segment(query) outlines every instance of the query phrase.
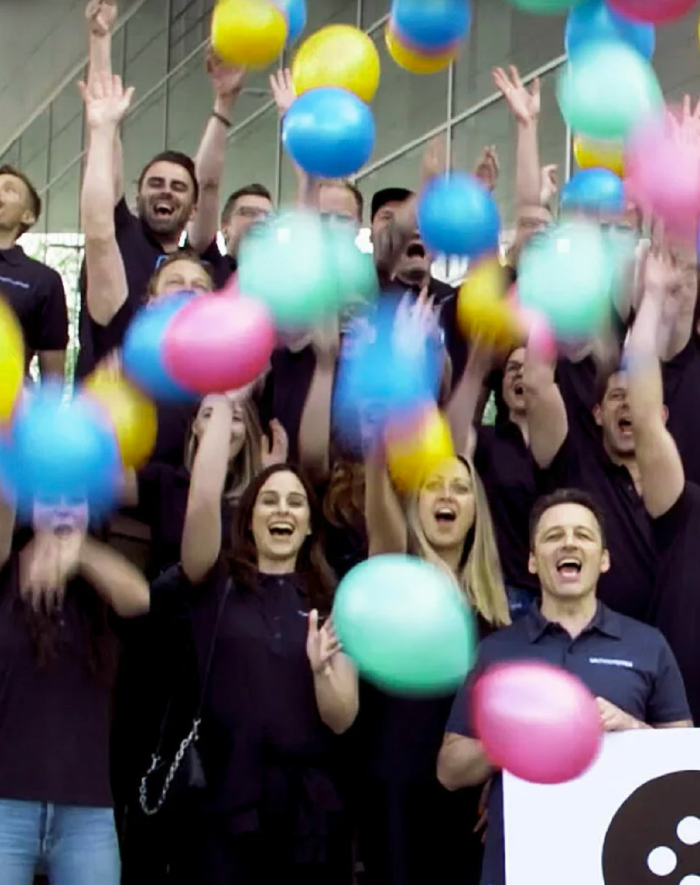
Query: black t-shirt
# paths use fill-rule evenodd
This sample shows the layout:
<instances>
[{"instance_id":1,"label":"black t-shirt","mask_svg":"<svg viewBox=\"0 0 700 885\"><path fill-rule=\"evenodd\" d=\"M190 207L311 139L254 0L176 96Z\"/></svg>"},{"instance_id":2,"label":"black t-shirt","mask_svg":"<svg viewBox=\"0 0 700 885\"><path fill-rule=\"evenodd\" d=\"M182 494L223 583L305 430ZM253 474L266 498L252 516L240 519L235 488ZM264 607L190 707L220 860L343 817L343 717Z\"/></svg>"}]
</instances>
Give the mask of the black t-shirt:
<instances>
[{"instance_id":1,"label":"black t-shirt","mask_svg":"<svg viewBox=\"0 0 700 885\"><path fill-rule=\"evenodd\" d=\"M14 552L0 575L0 798L73 806L112 807L109 776L110 688L105 677L92 672L87 611L100 604L90 586L78 578L69 583L63 608L56 620L58 635L56 659L38 667L24 605L19 595L19 555Z\"/></svg>"},{"instance_id":2,"label":"black t-shirt","mask_svg":"<svg viewBox=\"0 0 700 885\"><path fill-rule=\"evenodd\" d=\"M672 360L662 365L664 392L664 402L668 409L668 429L675 441L682 459L687 480L694 483L700 483L700 346L694 334L685 348Z\"/></svg>"},{"instance_id":3,"label":"black t-shirt","mask_svg":"<svg viewBox=\"0 0 700 885\"><path fill-rule=\"evenodd\" d=\"M599 441L578 446L570 434L562 445L549 468L538 472L538 484L542 493L547 494L559 488L580 488L591 495L603 511L607 541L611 562L610 571L600 577L598 595L603 602L622 614L644 621L648 621L656 564L655 547L650 520L628 470L624 467L616 465L609 459Z\"/></svg>"},{"instance_id":4,"label":"black t-shirt","mask_svg":"<svg viewBox=\"0 0 700 885\"><path fill-rule=\"evenodd\" d=\"M211 810L227 815L232 833L258 830L265 810L286 805L293 829L305 826L301 819L314 807L317 826L319 811L334 812L342 807L329 772L333 735L321 721L316 702L313 677L306 653L309 604L302 579L297 575L259 575L256 588L248 590L231 585L223 565L218 565L204 584L194 588L182 577L168 573L152 586L152 618L179 619L185 614L192 626L201 680L205 675L217 615L223 595L227 594L218 628L199 745L210 786L209 805Z\"/></svg>"},{"instance_id":5,"label":"black t-shirt","mask_svg":"<svg viewBox=\"0 0 700 885\"><path fill-rule=\"evenodd\" d=\"M183 466L186 444L191 423L196 414L198 406L188 402L156 402L157 416L157 434L155 446L151 457L152 461L164 462L176 467Z\"/></svg>"},{"instance_id":6,"label":"black t-shirt","mask_svg":"<svg viewBox=\"0 0 700 885\"><path fill-rule=\"evenodd\" d=\"M700 633L700 598L697 561L700 538L700 487L688 481L678 500L668 512L651 523L656 544L658 564L651 608L651 621L666 637L676 657L683 676L694 721L700 724L700 656L698 652L698 637Z\"/></svg>"},{"instance_id":7,"label":"black t-shirt","mask_svg":"<svg viewBox=\"0 0 700 885\"><path fill-rule=\"evenodd\" d=\"M529 543L529 514L538 494L535 463L519 428L512 421L498 422L495 426L480 425L478 431L474 462L486 492L493 521L502 569L507 584L539 592L539 584L536 577L528 573Z\"/></svg>"},{"instance_id":8,"label":"black t-shirt","mask_svg":"<svg viewBox=\"0 0 700 885\"><path fill-rule=\"evenodd\" d=\"M227 254L221 254L216 238L212 243L201 255L202 260L210 266L211 272L215 287L218 290L223 289L230 278L237 270L237 259Z\"/></svg>"},{"instance_id":9,"label":"black t-shirt","mask_svg":"<svg viewBox=\"0 0 700 885\"><path fill-rule=\"evenodd\" d=\"M35 353L45 351L64 351L68 343L68 317L65 291L61 276L54 270L46 265L27 256L19 245L8 249L0 249L0 291L15 312L22 328L27 352L27 366Z\"/></svg>"}]
</instances>

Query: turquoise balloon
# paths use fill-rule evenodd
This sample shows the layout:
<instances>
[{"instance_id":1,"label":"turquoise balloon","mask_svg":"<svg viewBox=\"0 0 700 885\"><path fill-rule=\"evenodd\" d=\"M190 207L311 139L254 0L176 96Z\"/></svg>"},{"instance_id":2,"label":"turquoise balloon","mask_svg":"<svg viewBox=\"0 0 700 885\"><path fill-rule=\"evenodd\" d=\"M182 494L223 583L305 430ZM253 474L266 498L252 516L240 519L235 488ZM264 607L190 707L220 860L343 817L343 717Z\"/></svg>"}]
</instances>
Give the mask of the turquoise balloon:
<instances>
[{"instance_id":1,"label":"turquoise balloon","mask_svg":"<svg viewBox=\"0 0 700 885\"><path fill-rule=\"evenodd\" d=\"M332 616L334 627L345 652L354 662L361 675L379 687L399 694L416 695L448 694L461 684L472 665L474 657L475 635L471 613L463 596L450 575L435 566L413 557L398 555L385 555L371 558L352 569L338 586Z\"/></svg>"},{"instance_id":2,"label":"turquoise balloon","mask_svg":"<svg viewBox=\"0 0 700 885\"><path fill-rule=\"evenodd\" d=\"M661 88L650 63L635 50L620 42L600 42L580 49L572 60L563 67L557 82L557 96L564 120L573 131L595 139L624 140L640 122L652 113L661 109L664 103Z\"/></svg>"},{"instance_id":3,"label":"turquoise balloon","mask_svg":"<svg viewBox=\"0 0 700 885\"><path fill-rule=\"evenodd\" d=\"M518 301L523 307L540 311L548 320L559 340L580 340L596 333L610 315L613 285L617 272L617 263L608 241L598 226L581 221L571 221L554 225L545 232L531 240L522 253L518 267Z\"/></svg>"},{"instance_id":4,"label":"turquoise balloon","mask_svg":"<svg viewBox=\"0 0 700 885\"><path fill-rule=\"evenodd\" d=\"M376 268L372 254L364 253L357 245L357 232L354 226L343 222L327 222L327 236L332 248L332 259L339 288L338 296L341 306L369 304L377 297L379 290Z\"/></svg>"},{"instance_id":5,"label":"turquoise balloon","mask_svg":"<svg viewBox=\"0 0 700 885\"><path fill-rule=\"evenodd\" d=\"M552 14L562 12L576 5L582 0L511 0L511 3L517 7L527 12L542 14Z\"/></svg>"}]
</instances>

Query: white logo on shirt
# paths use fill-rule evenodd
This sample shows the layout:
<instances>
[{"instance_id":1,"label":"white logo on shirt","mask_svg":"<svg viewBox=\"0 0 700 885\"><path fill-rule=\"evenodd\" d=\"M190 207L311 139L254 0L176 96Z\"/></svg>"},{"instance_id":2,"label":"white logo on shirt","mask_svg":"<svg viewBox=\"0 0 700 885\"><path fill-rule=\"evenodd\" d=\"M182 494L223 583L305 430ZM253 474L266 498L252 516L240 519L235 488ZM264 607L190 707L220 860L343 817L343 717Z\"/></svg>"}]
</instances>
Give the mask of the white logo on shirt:
<instances>
[{"instance_id":1,"label":"white logo on shirt","mask_svg":"<svg viewBox=\"0 0 700 885\"><path fill-rule=\"evenodd\" d=\"M591 657L588 663L622 667L631 668L634 666L632 662L626 660Z\"/></svg>"}]
</instances>

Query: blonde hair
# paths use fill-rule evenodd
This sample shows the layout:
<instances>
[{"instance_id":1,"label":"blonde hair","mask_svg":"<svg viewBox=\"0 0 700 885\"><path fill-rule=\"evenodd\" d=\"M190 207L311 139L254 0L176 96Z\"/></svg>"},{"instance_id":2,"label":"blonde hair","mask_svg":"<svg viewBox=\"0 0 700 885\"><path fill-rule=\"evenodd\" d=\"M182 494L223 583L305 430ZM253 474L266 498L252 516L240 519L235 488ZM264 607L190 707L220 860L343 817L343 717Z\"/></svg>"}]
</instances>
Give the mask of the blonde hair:
<instances>
[{"instance_id":1,"label":"blonde hair","mask_svg":"<svg viewBox=\"0 0 700 885\"><path fill-rule=\"evenodd\" d=\"M511 623L508 604L488 501L481 481L471 461L459 456L458 460L466 466L470 474L475 504L474 523L470 532L473 536L472 543L456 577L457 582L473 609L492 626L505 626ZM407 523L411 539L418 555L425 560L445 568L444 563L430 544L420 522L418 507L419 491L409 498L407 509Z\"/></svg>"},{"instance_id":2,"label":"blonde hair","mask_svg":"<svg viewBox=\"0 0 700 885\"><path fill-rule=\"evenodd\" d=\"M261 450L262 430L256 407L249 399L243 405L243 420L245 427L245 438L241 449L229 463L224 498L230 502L237 502L252 479L262 470ZM195 417L191 422L186 444L184 464L187 470L191 472L198 448L198 440L194 432Z\"/></svg>"}]
</instances>

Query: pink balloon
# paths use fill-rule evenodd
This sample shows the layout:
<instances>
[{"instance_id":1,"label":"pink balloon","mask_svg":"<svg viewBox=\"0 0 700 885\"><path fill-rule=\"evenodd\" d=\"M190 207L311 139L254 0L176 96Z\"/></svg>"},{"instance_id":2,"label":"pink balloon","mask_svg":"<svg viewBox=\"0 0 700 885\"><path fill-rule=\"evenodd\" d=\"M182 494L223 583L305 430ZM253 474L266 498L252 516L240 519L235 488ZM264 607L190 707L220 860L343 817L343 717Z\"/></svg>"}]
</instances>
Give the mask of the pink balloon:
<instances>
[{"instance_id":1,"label":"pink balloon","mask_svg":"<svg viewBox=\"0 0 700 885\"><path fill-rule=\"evenodd\" d=\"M203 395L237 389L253 382L267 367L275 342L275 332L270 314L262 303L242 296L235 299L216 294L202 295L188 303L175 317L166 331L164 346L164 360L166 368L176 382L186 389Z\"/></svg>"},{"instance_id":2,"label":"pink balloon","mask_svg":"<svg viewBox=\"0 0 700 885\"><path fill-rule=\"evenodd\" d=\"M694 234L700 214L700 138L684 137L680 134L678 118L668 110L664 115L646 122L631 138L626 159L627 190L645 210L661 218L672 232Z\"/></svg>"},{"instance_id":3,"label":"pink balloon","mask_svg":"<svg viewBox=\"0 0 700 885\"><path fill-rule=\"evenodd\" d=\"M592 763L598 754L602 737L602 726L596 700L580 680L563 670L545 663L530 661L497 665L488 669L475 685L472 700L476 733L493 765L530 782L545 784L561 783L579 777Z\"/></svg>"},{"instance_id":4,"label":"pink balloon","mask_svg":"<svg viewBox=\"0 0 700 885\"><path fill-rule=\"evenodd\" d=\"M635 21L658 24L670 21L681 17L690 11L695 4L696 0L608 0L609 7Z\"/></svg>"}]
</instances>

